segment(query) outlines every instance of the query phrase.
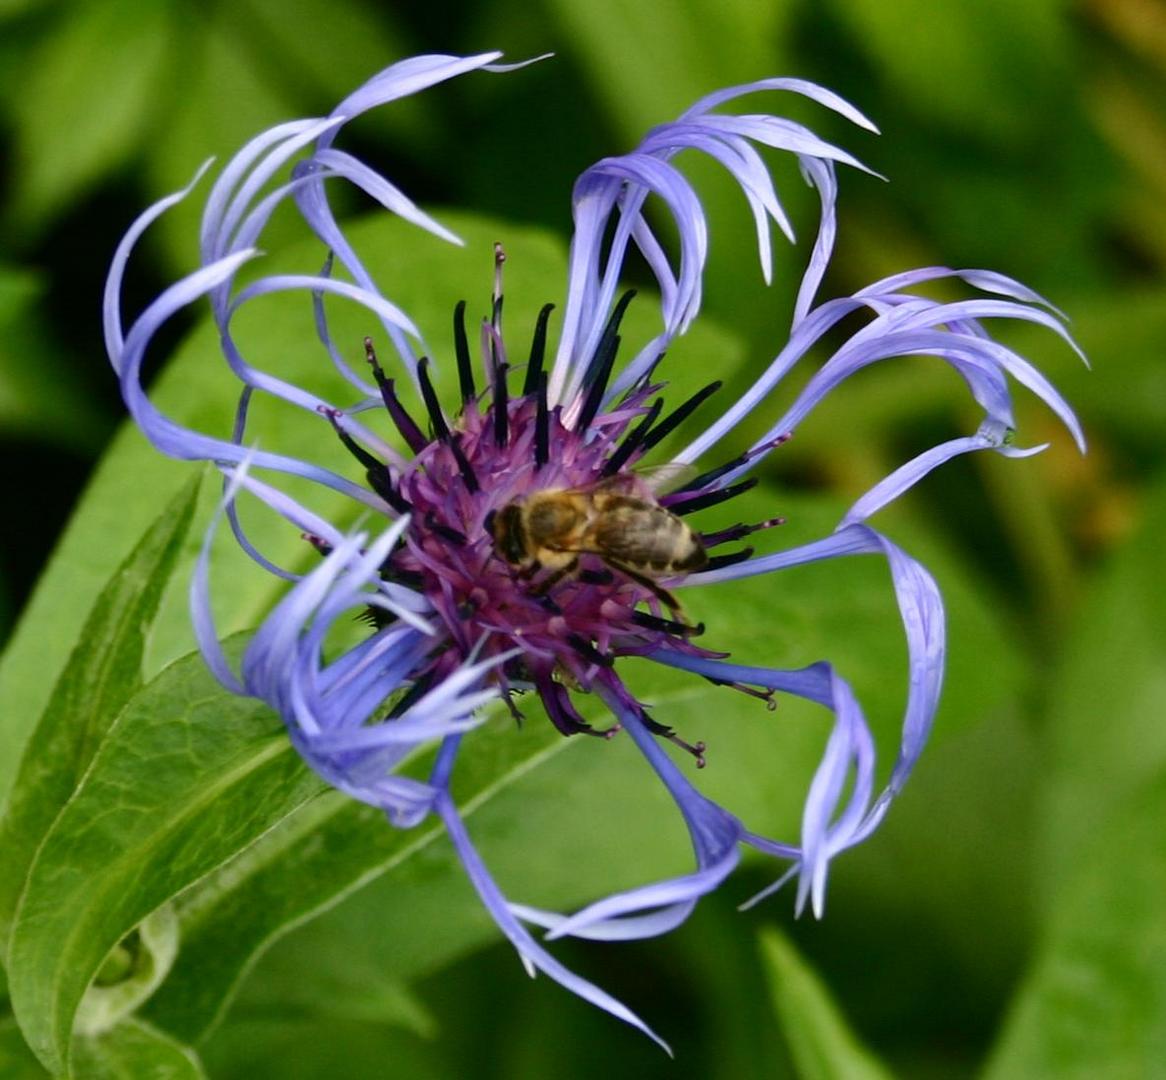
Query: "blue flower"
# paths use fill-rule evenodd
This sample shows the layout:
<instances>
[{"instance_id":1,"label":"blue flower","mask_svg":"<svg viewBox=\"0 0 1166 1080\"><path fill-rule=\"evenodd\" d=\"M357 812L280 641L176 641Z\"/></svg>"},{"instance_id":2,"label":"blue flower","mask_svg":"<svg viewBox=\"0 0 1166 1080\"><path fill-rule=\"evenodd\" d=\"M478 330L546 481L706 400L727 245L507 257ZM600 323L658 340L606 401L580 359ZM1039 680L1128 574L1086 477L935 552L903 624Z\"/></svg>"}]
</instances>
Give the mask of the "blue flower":
<instances>
[{"instance_id":1,"label":"blue flower","mask_svg":"<svg viewBox=\"0 0 1166 1080\"><path fill-rule=\"evenodd\" d=\"M546 350L550 305L542 312L520 385L501 321L501 248L497 252L494 315L480 327L481 355L475 365L459 305L454 348L462 399L453 415L437 399L414 322L380 291L333 216L325 181L343 179L408 221L448 241L460 242L390 182L333 144L344 124L369 109L473 70L507 71L494 53L471 57L421 56L393 65L359 88L326 117L283 124L257 136L228 163L207 197L200 237L201 268L165 290L125 330L118 299L126 263L143 230L191 189L162 200L137 219L115 254L105 297L105 339L130 413L158 450L181 459L215 461L228 477L224 508L240 544L268 571L289 579L288 593L252 637L236 674L218 646L210 614L207 536L191 588L193 618L201 648L222 684L276 708L303 759L332 785L382 810L400 828L438 814L482 900L528 966L657 1038L628 1008L558 964L526 927L605 941L647 937L675 928L734 869L742 843L784 860L797 883L796 904L822 912L829 862L874 832L923 750L939 699L946 648L940 591L926 569L867 523L869 517L950 458L976 449L1025 457L1013 444L1009 377L1045 400L1084 449L1081 428L1067 403L1029 362L991 337L981 320L1003 318L1041 324L1075 347L1058 312L1026 287L996 272L929 267L886 278L848 297L817 299L835 236L836 165L863 166L798 123L767 114L734 115L713 111L748 93L779 91L800 95L872 131L874 125L834 93L799 79L768 79L710 94L627 154L598 161L578 178L562 328L553 355ZM671 793L692 836L694 872L610 896L568 916L511 903L480 861L448 791L455 757L486 703L533 689L559 732L631 737ZM781 520L704 532L690 514L731 499L757 482L748 474L785 440L837 384L876 361L907 355L938 357L959 372L984 416L976 433L941 444L901 466L857 500L829 537L759 557L750 548L713 553ZM674 592L864 552L887 559L908 645L909 683L899 752L884 790L874 791L875 750L863 713L848 683L825 661L797 670L747 666L701 646ZM793 236L757 144L791 153L820 199L820 224L799 289L789 337L751 387L710 422L694 423L717 381L668 413L661 397L660 358L699 313L708 234L702 203L672 158L682 149L704 152L730 172L754 214L762 274L771 279L770 223ZM671 740L703 765L703 749L650 716L621 680L618 660L631 654L760 696L797 694L833 711L833 730L807 796L798 843L767 840L702 795L661 744ZM190 430L155 409L141 384L142 357L165 320L208 297L226 361L241 383L237 423L227 438ZM326 355L360 397L355 407L335 404L250 365L231 334L234 314L253 298L286 290L307 293ZM248 409L255 392L318 416L350 448L366 482L246 442ZM788 408L745 451L691 479L685 478L843 318L858 315L865 323L833 348ZM275 208L290 201L327 254L323 272L238 280ZM275 566L253 548L235 516L234 499L245 488L299 529L323 557L302 577ZM334 295L362 304L393 345L392 371L413 385L402 394L366 340L368 374L352 369L330 337L324 301ZM658 281L661 330L617 365L620 321L631 296L616 297L625 256L633 244ZM381 534L345 534L259 475L299 477L348 496L386 524ZM683 424L692 439L653 475L672 477L673 491L632 469ZM337 658L324 659L328 631L356 612L369 622L368 637ZM411 747L441 739L435 767L427 783L394 774ZM917 296L912 288L937 279L958 279L975 295L947 304ZM667 251L642 212L650 196L663 205L679 237L674 254ZM572 701L580 691L598 695L615 719L604 731L590 727ZM358 419L371 407L385 408L400 436L391 446ZM404 402L409 396L425 411L420 423Z\"/></svg>"}]
</instances>

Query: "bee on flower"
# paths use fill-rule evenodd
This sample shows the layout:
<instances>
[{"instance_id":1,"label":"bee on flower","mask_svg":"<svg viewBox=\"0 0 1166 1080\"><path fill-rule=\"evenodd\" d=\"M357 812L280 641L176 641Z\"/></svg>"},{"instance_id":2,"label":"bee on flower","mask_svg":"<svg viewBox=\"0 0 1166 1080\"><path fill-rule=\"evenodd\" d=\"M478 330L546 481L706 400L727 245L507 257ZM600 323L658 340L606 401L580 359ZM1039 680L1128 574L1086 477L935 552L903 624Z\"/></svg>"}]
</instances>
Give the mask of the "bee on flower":
<instances>
[{"instance_id":1,"label":"bee on flower","mask_svg":"<svg viewBox=\"0 0 1166 1080\"><path fill-rule=\"evenodd\" d=\"M982 320L1000 318L1038 323L1075 347L1058 312L1025 286L997 272L930 267L896 274L846 297L818 297L835 238L836 166L863 168L851 155L787 118L721 111L746 95L796 94L873 132L872 123L835 93L801 79L771 78L711 93L624 155L601 159L578 178L572 197L574 230L557 337L552 348L552 303L543 307L530 341L514 341L502 331L504 249L496 247L491 315L477 329L477 350L458 302L450 342L430 359L413 322L374 281L332 213L328 182L347 181L392 213L448 242L458 239L385 178L334 144L344 125L366 111L471 71L511 72L490 53L471 57L423 56L399 62L370 79L325 117L285 123L258 135L226 165L207 196L200 235L200 265L124 326L119 295L127 261L144 230L191 189L164 198L135 221L115 255L104 300L105 339L128 409L148 439L171 457L215 462L228 477L224 508L243 549L266 571L289 579L287 594L250 638L238 673L227 662L210 619L209 533L192 584L193 621L201 649L223 685L271 704L306 763L336 788L384 810L391 824L407 829L433 813L442 820L477 892L527 965L661 1041L632 1011L555 960L528 928L607 941L647 937L675 928L732 871L745 844L789 864L770 891L796 877L796 905L822 912L829 862L874 832L923 750L939 700L945 650L942 596L927 569L867 523L871 516L951 457L982 449L1017 458L1038 451L1014 447L1010 379L1041 397L1084 449L1080 427L1069 405L1028 361L993 338ZM498 700L531 718L531 694L559 733L631 738L673 796L692 838L696 867L686 875L621 892L567 916L512 903L493 882L448 791L457 754L471 752L481 707ZM782 523L778 516L718 529L702 524L702 511L733 500L758 482L752 474L843 380L880 360L927 355L956 369L984 416L977 432L937 445L895 469L854 503L831 534L811 543L761 555L741 543ZM873 553L887 560L908 648L908 686L899 751L884 789L875 791L875 747L862 710L847 681L825 660L797 670L770 666L779 656L730 657L716 650L716 627L691 623L683 604L686 591L818 561ZM792 154L821 202L818 232L799 286L790 332L746 392L725 402L719 380L680 401L668 394L666 352L699 314L709 231L700 199L673 159L683 149L706 153L730 173L754 215L762 276L771 279L771 222L794 238L758 145ZM833 729L806 797L800 838L783 842L761 836L698 791L690 770L705 765L706 744L647 712L620 675L625 657L636 657L761 697L799 695L832 711ZM141 385L142 361L156 332L173 314L206 298L218 328L223 357L241 386L233 432L190 431L158 411ZM302 292L315 313L324 364L335 364L358 400L331 402L249 364L232 333L234 314L255 298L286 291ZM346 474L248 442L248 414L256 394L306 412L352 453ZM239 279L276 208L290 202L322 248L323 272ZM269 506L318 549L319 565L300 576L274 565L254 548L235 515L234 500L245 490ZM624 347L620 327L633 294L619 291L625 259L634 247L657 282L660 331ZM829 351L788 408L743 450L720 450L741 423L763 414L773 388L816 346ZM278 486L284 476L338 491L366 511L364 532L346 534ZM352 300L369 313L363 364L351 365L328 329L329 299ZM428 782L398 776L394 769L415 745L441 741ZM325 657L323 643L333 625L362 615L368 636L340 655ZM911 290L939 278L963 282L969 298L939 303ZM456 365L459 399L442 402L430 372L435 360ZM677 249L669 253L644 212L650 198L672 219ZM578 710L581 693L603 701L612 722L597 729ZM834 347L823 340L851 315L866 321ZM396 436L388 442L363 417L382 409Z\"/></svg>"}]
</instances>

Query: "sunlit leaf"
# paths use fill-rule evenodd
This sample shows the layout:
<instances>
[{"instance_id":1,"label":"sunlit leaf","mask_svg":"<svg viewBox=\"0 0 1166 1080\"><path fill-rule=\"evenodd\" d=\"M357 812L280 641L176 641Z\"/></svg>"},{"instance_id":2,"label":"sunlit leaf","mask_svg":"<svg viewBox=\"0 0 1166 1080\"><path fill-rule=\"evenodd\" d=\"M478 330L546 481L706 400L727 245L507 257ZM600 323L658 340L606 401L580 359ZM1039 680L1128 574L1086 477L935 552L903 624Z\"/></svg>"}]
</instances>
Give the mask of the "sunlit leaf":
<instances>
[{"instance_id":1,"label":"sunlit leaf","mask_svg":"<svg viewBox=\"0 0 1166 1080\"><path fill-rule=\"evenodd\" d=\"M322 784L303 767L276 718L259 703L227 694L214 681L198 653L170 666L130 701L109 731L76 793L58 816L36 856L16 913L7 960L13 1008L30 1045L52 1070L65 1066L74 1015L85 989L110 950L157 906L240 850L319 791Z\"/></svg>"},{"instance_id":2,"label":"sunlit leaf","mask_svg":"<svg viewBox=\"0 0 1166 1080\"><path fill-rule=\"evenodd\" d=\"M52 694L44 714L26 748L14 788L0 822L0 939L6 950L11 921L30 866L44 835L88 768L120 710L141 687L141 666L148 632L186 538L198 492L197 478L193 478L167 507L105 587L84 624L78 644Z\"/></svg>"}]
</instances>

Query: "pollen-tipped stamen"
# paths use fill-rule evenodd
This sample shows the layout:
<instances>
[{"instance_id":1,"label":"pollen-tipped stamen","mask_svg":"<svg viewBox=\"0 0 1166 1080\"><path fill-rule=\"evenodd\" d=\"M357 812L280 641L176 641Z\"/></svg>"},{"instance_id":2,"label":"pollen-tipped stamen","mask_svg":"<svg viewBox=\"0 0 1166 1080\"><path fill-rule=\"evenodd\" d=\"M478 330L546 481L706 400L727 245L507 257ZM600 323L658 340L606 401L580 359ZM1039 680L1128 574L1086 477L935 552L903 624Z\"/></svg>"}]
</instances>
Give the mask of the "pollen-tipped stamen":
<instances>
[{"instance_id":1,"label":"pollen-tipped stamen","mask_svg":"<svg viewBox=\"0 0 1166 1080\"><path fill-rule=\"evenodd\" d=\"M725 529L714 532L700 534L701 541L706 549L725 543L739 540L756 532L765 530L786 524L785 517L778 516L755 524L748 525L740 523Z\"/></svg>"},{"instance_id":2,"label":"pollen-tipped stamen","mask_svg":"<svg viewBox=\"0 0 1166 1080\"><path fill-rule=\"evenodd\" d=\"M383 402L390 417L404 440L411 450L418 452L428 444L428 440L401 403L395 393L393 380L388 378L379 364L372 339L368 336L364 340L365 354L379 388Z\"/></svg>"}]
</instances>

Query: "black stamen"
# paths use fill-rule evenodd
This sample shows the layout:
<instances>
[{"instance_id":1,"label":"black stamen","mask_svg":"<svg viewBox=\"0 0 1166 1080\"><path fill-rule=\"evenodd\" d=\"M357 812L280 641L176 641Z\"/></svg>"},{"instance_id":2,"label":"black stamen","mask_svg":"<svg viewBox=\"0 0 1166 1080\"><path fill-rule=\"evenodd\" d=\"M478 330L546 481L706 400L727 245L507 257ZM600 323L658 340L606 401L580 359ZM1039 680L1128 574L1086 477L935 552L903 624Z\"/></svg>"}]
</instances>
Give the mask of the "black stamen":
<instances>
[{"instance_id":1,"label":"black stamen","mask_svg":"<svg viewBox=\"0 0 1166 1080\"><path fill-rule=\"evenodd\" d=\"M729 472L750 461L751 454L745 453L696 477L679 488L675 493L700 491Z\"/></svg>"},{"instance_id":2,"label":"black stamen","mask_svg":"<svg viewBox=\"0 0 1166 1080\"><path fill-rule=\"evenodd\" d=\"M433 386L428 374L429 359L423 356L418 362L418 373L422 395L430 418L433 431L436 438L443 442L448 441L450 432L445 420Z\"/></svg>"},{"instance_id":3,"label":"black stamen","mask_svg":"<svg viewBox=\"0 0 1166 1080\"><path fill-rule=\"evenodd\" d=\"M664 633L686 637L695 637L704 633L705 629L703 622L694 626L678 621L661 618L646 612L637 610L632 612L631 621L644 628Z\"/></svg>"},{"instance_id":4,"label":"black stamen","mask_svg":"<svg viewBox=\"0 0 1166 1080\"><path fill-rule=\"evenodd\" d=\"M474 399L476 391L472 370L472 364L465 322L466 300L461 300L456 304L453 321L455 350L459 377L459 383L463 402Z\"/></svg>"},{"instance_id":5,"label":"black stamen","mask_svg":"<svg viewBox=\"0 0 1166 1080\"><path fill-rule=\"evenodd\" d=\"M748 547L739 551L710 557L701 572L705 572L715 570L729 566L748 560L754 553L754 548Z\"/></svg>"},{"instance_id":6,"label":"black stamen","mask_svg":"<svg viewBox=\"0 0 1166 1080\"><path fill-rule=\"evenodd\" d=\"M610 570L604 569L599 570L583 569L577 573L576 578L579 582L596 585L608 585L614 582L615 576Z\"/></svg>"},{"instance_id":7,"label":"black stamen","mask_svg":"<svg viewBox=\"0 0 1166 1080\"><path fill-rule=\"evenodd\" d=\"M643 441L643 448L645 452L649 450L656 445L680 425L710 396L722 387L723 383L719 380L704 387L667 416Z\"/></svg>"},{"instance_id":8,"label":"black stamen","mask_svg":"<svg viewBox=\"0 0 1166 1080\"><path fill-rule=\"evenodd\" d=\"M632 455L641 446L648 431L659 415L663 406L663 399L658 397L636 427L628 435L606 463L600 473L601 477L613 476L626 464Z\"/></svg>"},{"instance_id":9,"label":"black stamen","mask_svg":"<svg viewBox=\"0 0 1166 1080\"><path fill-rule=\"evenodd\" d=\"M699 491L721 477L747 463L759 456L781 445L789 439L790 435L786 434L768 442L758 445L727 462L698 476L687 483L677 491Z\"/></svg>"},{"instance_id":10,"label":"black stamen","mask_svg":"<svg viewBox=\"0 0 1166 1080\"><path fill-rule=\"evenodd\" d=\"M504 363L498 363L495 356L492 366L493 370L493 408L495 443L500 449L505 448L508 442L508 394L507 377L508 365ZM493 343L491 349L493 354Z\"/></svg>"},{"instance_id":11,"label":"black stamen","mask_svg":"<svg viewBox=\"0 0 1166 1080\"><path fill-rule=\"evenodd\" d=\"M694 744L690 744L677 735L674 729L651 718L641 706L639 717L652 734L670 741L693 756L698 769L704 768L707 763L703 755L707 748L705 743L699 741Z\"/></svg>"},{"instance_id":12,"label":"black stamen","mask_svg":"<svg viewBox=\"0 0 1166 1080\"><path fill-rule=\"evenodd\" d=\"M427 693L434 683L434 674L426 673L418 678L389 711L387 719L396 719L402 715Z\"/></svg>"},{"instance_id":13,"label":"black stamen","mask_svg":"<svg viewBox=\"0 0 1166 1080\"><path fill-rule=\"evenodd\" d=\"M327 417L341 442L366 470L381 469L385 467L383 462L367 451L342 429L339 422L339 412L324 406L319 406L317 410Z\"/></svg>"},{"instance_id":14,"label":"black stamen","mask_svg":"<svg viewBox=\"0 0 1166 1080\"><path fill-rule=\"evenodd\" d=\"M333 549L332 545L323 538L315 534L307 533L302 533L301 538L313 546L319 554L326 557L331 553Z\"/></svg>"},{"instance_id":15,"label":"black stamen","mask_svg":"<svg viewBox=\"0 0 1166 1080\"><path fill-rule=\"evenodd\" d=\"M602 334L584 380L588 390L576 427L578 432L585 432L598 411L611 373L621 340L617 332L620 323L631 300L635 295L635 290L628 290L619 300Z\"/></svg>"},{"instance_id":16,"label":"black stamen","mask_svg":"<svg viewBox=\"0 0 1166 1080\"><path fill-rule=\"evenodd\" d=\"M545 372L540 371L537 386L536 421L534 445L536 468L540 468L549 462L549 413L547 399L547 377Z\"/></svg>"},{"instance_id":17,"label":"black stamen","mask_svg":"<svg viewBox=\"0 0 1166 1080\"><path fill-rule=\"evenodd\" d=\"M725 543L739 540L753 533L786 524L786 518L778 516L752 525L740 523L725 529L709 533L701 533L700 537L706 549Z\"/></svg>"},{"instance_id":18,"label":"black stamen","mask_svg":"<svg viewBox=\"0 0 1166 1080\"><path fill-rule=\"evenodd\" d=\"M476 476L460 445L460 437L456 436L450 440L450 448L457 464L464 483L471 494L477 493L480 489Z\"/></svg>"},{"instance_id":19,"label":"black stamen","mask_svg":"<svg viewBox=\"0 0 1166 1080\"><path fill-rule=\"evenodd\" d=\"M463 546L468 542L468 538L460 531L437 520L434 514L431 512L426 515L425 521L426 527L439 536L456 545Z\"/></svg>"},{"instance_id":20,"label":"black stamen","mask_svg":"<svg viewBox=\"0 0 1166 1080\"><path fill-rule=\"evenodd\" d=\"M364 339L366 358L371 367L387 411L405 442L415 452L420 451L429 442L401 404L395 394L393 380L387 378L379 365L371 337Z\"/></svg>"},{"instance_id":21,"label":"black stamen","mask_svg":"<svg viewBox=\"0 0 1166 1080\"><path fill-rule=\"evenodd\" d=\"M532 342L529 360L523 390L523 396L529 396L537 389L539 377L543 369L549 317L554 308L555 304L546 304L540 311L537 320Z\"/></svg>"},{"instance_id":22,"label":"black stamen","mask_svg":"<svg viewBox=\"0 0 1166 1080\"><path fill-rule=\"evenodd\" d=\"M382 465L375 469L369 468L366 474L368 481L374 492L400 514L406 514L412 511L412 505L394 488L391 476L387 468Z\"/></svg>"},{"instance_id":23,"label":"black stamen","mask_svg":"<svg viewBox=\"0 0 1166 1080\"><path fill-rule=\"evenodd\" d=\"M705 675L705 679L714 685L727 687L764 701L768 711L775 711L777 707L774 690L754 688L743 683L722 679Z\"/></svg>"},{"instance_id":24,"label":"black stamen","mask_svg":"<svg viewBox=\"0 0 1166 1080\"><path fill-rule=\"evenodd\" d=\"M614 659L598 651L593 644L576 634L571 634L566 637L567 643L581 656L593 663L606 668L611 668L614 664Z\"/></svg>"},{"instance_id":25,"label":"black stamen","mask_svg":"<svg viewBox=\"0 0 1166 1080\"><path fill-rule=\"evenodd\" d=\"M382 580L401 585L417 590L423 589L425 583L424 575L417 571L399 569L392 566L391 558L381 566L379 573Z\"/></svg>"},{"instance_id":26,"label":"black stamen","mask_svg":"<svg viewBox=\"0 0 1166 1080\"><path fill-rule=\"evenodd\" d=\"M733 498L757 486L758 480L756 476L735 484L697 497L674 503L670 501L666 504L666 509L675 516L683 516L718 504Z\"/></svg>"}]
</instances>

